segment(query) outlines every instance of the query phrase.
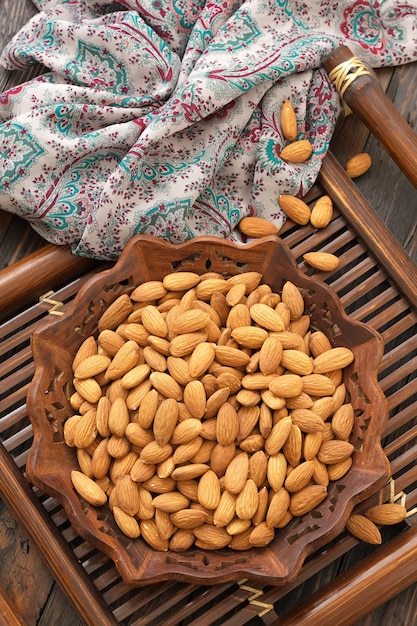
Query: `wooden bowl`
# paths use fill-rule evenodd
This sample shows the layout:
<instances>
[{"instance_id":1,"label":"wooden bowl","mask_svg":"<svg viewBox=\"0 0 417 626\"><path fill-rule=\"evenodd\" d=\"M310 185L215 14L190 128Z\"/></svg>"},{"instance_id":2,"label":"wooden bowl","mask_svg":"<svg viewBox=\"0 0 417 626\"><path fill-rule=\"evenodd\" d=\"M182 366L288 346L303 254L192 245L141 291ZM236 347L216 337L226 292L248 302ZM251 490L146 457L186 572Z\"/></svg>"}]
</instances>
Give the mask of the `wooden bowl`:
<instances>
[{"instance_id":1,"label":"wooden bowl","mask_svg":"<svg viewBox=\"0 0 417 626\"><path fill-rule=\"evenodd\" d=\"M130 585L138 586L171 579L207 585L238 579L243 577L275 585L283 584L297 576L307 555L329 542L343 531L347 518L355 505L381 488L389 478L389 465L380 445L380 438L387 419L386 401L377 381L377 369L383 353L382 339L378 333L366 325L348 318L333 290L324 283L303 274L298 268L288 247L277 237L268 237L246 245L239 245L213 237L200 237L178 246L147 236L137 236L130 241L114 267L99 273L87 281L62 317L53 317L34 331L32 339L35 373L28 394L28 411L33 426L34 438L27 465L28 476L34 484L61 502L75 530L113 560L123 579ZM329 485L327 497L313 512L294 519L276 534L275 539L266 547L240 551L225 549L210 552L192 547L186 553L160 552L152 549L140 538L132 540L121 534L107 505L95 508L83 501L73 489L69 473L78 467L75 450L67 446L63 437L63 423L73 412L69 399L73 392L71 364L76 351L85 338L97 333L97 322L106 307L123 293L129 293L143 281L161 279L172 271L191 271L201 274L211 271L233 275L250 270L261 272L265 282L278 292L288 279L302 290L313 327L326 333L334 346L347 346L355 353L354 362L345 369L344 379L355 413L355 423L351 438L354 448L352 467L344 477Z\"/></svg>"}]
</instances>

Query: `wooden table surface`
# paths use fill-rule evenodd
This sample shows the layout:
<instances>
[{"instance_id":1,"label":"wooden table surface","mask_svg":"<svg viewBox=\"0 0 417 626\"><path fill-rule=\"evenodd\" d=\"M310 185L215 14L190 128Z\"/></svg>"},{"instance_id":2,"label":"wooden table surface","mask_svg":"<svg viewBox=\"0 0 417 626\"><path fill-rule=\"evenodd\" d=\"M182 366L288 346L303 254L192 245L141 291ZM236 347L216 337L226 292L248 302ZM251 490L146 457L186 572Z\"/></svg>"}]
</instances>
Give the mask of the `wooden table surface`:
<instances>
[{"instance_id":1,"label":"wooden table surface","mask_svg":"<svg viewBox=\"0 0 417 626\"><path fill-rule=\"evenodd\" d=\"M8 612L7 598L16 607L27 625L38 624L42 626L60 624L71 626L83 623L50 573L36 547L5 505L0 499L0 593L0 619L0 623L13 623ZM365 150L371 154L373 161L371 171L356 181L358 187L404 249L416 264L417 260L417 193L415 189L375 140L353 115L344 125L343 142L335 135L334 151L341 162L349 156L349 136L363 135L366 139ZM23 221L0 210L0 271L45 244ZM390 70L383 70L378 74L387 88L387 94L412 128L417 129L417 109L415 95L417 88L417 63ZM417 592L414 584L386 603L381 597L381 606L358 622L356 626L396 625L413 626L417 623ZM30 0L0 0L0 49L11 37L36 11ZM323 585L321 572L298 588L291 598L291 603L297 604ZM7 72L0 67L0 92L34 75L38 68L25 73ZM346 557L346 565L365 556L369 547L365 546Z\"/></svg>"}]
</instances>

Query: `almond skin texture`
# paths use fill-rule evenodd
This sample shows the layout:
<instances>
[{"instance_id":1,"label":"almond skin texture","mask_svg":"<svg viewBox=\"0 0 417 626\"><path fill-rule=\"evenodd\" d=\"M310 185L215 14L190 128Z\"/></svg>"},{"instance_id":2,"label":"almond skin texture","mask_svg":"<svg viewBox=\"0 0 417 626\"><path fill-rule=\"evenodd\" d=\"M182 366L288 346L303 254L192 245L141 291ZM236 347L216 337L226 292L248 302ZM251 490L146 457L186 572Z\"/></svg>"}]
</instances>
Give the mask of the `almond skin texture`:
<instances>
[{"instance_id":1,"label":"almond skin texture","mask_svg":"<svg viewBox=\"0 0 417 626\"><path fill-rule=\"evenodd\" d=\"M71 478L74 488L83 499L94 506L101 506L107 502L107 495L95 481L88 477L78 470L73 470L71 473Z\"/></svg>"},{"instance_id":2,"label":"almond skin texture","mask_svg":"<svg viewBox=\"0 0 417 626\"><path fill-rule=\"evenodd\" d=\"M308 160L312 154L313 150L312 144L307 140L303 140L294 141L290 143L281 150L280 157L288 163L302 163Z\"/></svg>"},{"instance_id":3,"label":"almond skin texture","mask_svg":"<svg viewBox=\"0 0 417 626\"><path fill-rule=\"evenodd\" d=\"M311 211L308 205L301 199L291 195L281 194L278 199L280 207L289 218L295 223L301 225L305 225L310 221Z\"/></svg>"},{"instance_id":4,"label":"almond skin texture","mask_svg":"<svg viewBox=\"0 0 417 626\"><path fill-rule=\"evenodd\" d=\"M345 167L346 172L350 178L355 178L360 176L367 172L370 168L372 164L372 160L371 156L367 153L360 153L353 156L346 162Z\"/></svg>"},{"instance_id":5,"label":"almond skin texture","mask_svg":"<svg viewBox=\"0 0 417 626\"><path fill-rule=\"evenodd\" d=\"M339 266L340 262L338 257L330 253L322 252L308 252L303 255L304 260L312 267L320 271L327 272L331 271L335 271Z\"/></svg>"},{"instance_id":6,"label":"almond skin texture","mask_svg":"<svg viewBox=\"0 0 417 626\"><path fill-rule=\"evenodd\" d=\"M352 514L348 519L346 523L346 528L350 534L351 534L362 541L376 545L382 543L382 538L380 532L375 523L363 515L357 514Z\"/></svg>"},{"instance_id":7,"label":"almond skin texture","mask_svg":"<svg viewBox=\"0 0 417 626\"><path fill-rule=\"evenodd\" d=\"M405 519L407 512L406 508L403 505L395 503L384 503L386 504L377 505L367 510L365 514L366 517L376 524L381 525L391 525L399 523Z\"/></svg>"},{"instance_id":8,"label":"almond skin texture","mask_svg":"<svg viewBox=\"0 0 417 626\"><path fill-rule=\"evenodd\" d=\"M332 200L328 195L324 195L319 198L314 205L311 212L310 223L316 228L325 228L330 222L332 218L333 214L333 204Z\"/></svg>"},{"instance_id":9,"label":"almond skin texture","mask_svg":"<svg viewBox=\"0 0 417 626\"><path fill-rule=\"evenodd\" d=\"M294 141L297 136L297 121L294 109L292 104L289 100L285 100L283 104L281 109L280 116L280 124L281 130L285 139L289 141Z\"/></svg>"},{"instance_id":10,"label":"almond skin texture","mask_svg":"<svg viewBox=\"0 0 417 626\"><path fill-rule=\"evenodd\" d=\"M250 216L248 217L243 217L240 221L238 225L239 230L248 237L253 238L258 238L271 235L274 235L278 233L278 228L270 221L260 217L254 216Z\"/></svg>"},{"instance_id":11,"label":"almond skin texture","mask_svg":"<svg viewBox=\"0 0 417 626\"><path fill-rule=\"evenodd\" d=\"M133 311L133 305L130 298L127 294L122 294L105 310L98 323L99 332L105 329L113 330Z\"/></svg>"},{"instance_id":12,"label":"almond skin texture","mask_svg":"<svg viewBox=\"0 0 417 626\"><path fill-rule=\"evenodd\" d=\"M327 494L327 488L321 485L311 485L305 487L292 495L290 499L289 510L293 516L300 516L312 510L326 498Z\"/></svg>"},{"instance_id":13,"label":"almond skin texture","mask_svg":"<svg viewBox=\"0 0 417 626\"><path fill-rule=\"evenodd\" d=\"M324 373L344 368L354 361L354 354L349 348L343 347L335 347L315 357L313 361L313 373Z\"/></svg>"}]
</instances>

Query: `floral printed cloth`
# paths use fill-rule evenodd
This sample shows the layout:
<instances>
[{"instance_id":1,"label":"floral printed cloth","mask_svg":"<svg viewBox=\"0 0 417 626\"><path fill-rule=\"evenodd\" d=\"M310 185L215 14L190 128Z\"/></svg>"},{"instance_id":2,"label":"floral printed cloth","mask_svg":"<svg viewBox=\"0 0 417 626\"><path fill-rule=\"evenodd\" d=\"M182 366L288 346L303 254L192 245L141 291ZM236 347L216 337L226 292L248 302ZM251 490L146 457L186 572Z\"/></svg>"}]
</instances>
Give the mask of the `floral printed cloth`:
<instances>
[{"instance_id":1,"label":"floral printed cloth","mask_svg":"<svg viewBox=\"0 0 417 626\"><path fill-rule=\"evenodd\" d=\"M1 62L9 70L40 62L49 71L0 95L0 208L22 216L50 243L69 244L75 254L115 260L130 237L143 232L178 243L204 233L241 241L237 225L241 217L256 214L282 225L285 219L277 199L282 192L302 197L314 182L329 145L341 102L321 65L324 58L337 46L345 44L370 67L397 65L417 60L417 0L399 2L395 0L225 0L218 2L206 0L37 0L38 14L16 35L3 52ZM294 104L298 121L298 137L310 140L314 154L305 164L287 164L279 158L284 142L279 123L280 108L287 98Z\"/></svg>"}]
</instances>

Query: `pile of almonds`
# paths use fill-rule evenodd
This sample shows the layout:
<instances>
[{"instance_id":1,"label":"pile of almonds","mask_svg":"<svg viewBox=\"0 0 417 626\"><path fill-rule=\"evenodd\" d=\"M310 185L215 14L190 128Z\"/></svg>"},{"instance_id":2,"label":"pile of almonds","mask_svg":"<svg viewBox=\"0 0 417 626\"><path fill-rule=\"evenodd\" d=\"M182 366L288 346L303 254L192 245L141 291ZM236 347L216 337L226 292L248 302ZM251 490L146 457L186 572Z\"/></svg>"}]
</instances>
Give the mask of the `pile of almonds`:
<instances>
[{"instance_id":1,"label":"pile of almonds","mask_svg":"<svg viewBox=\"0 0 417 626\"><path fill-rule=\"evenodd\" d=\"M119 528L128 538L142 537L153 549L183 552L193 545L209 550L227 547L238 550L264 546L271 542L277 529L285 527L293 517L305 515L326 498L329 481L337 480L347 473L352 463L353 446L349 440L355 419L343 381L343 369L355 359L349 348L332 346L325 334L311 327L302 292L290 281L285 282L280 293L273 292L256 271L227 277L214 273L175 272L159 280L145 282L128 294L120 295L104 312L99 321L97 337L90 336L82 343L73 360L74 388L71 403L74 413L64 424L65 443L75 448L80 469L71 472L74 489L89 503L98 507L107 503Z\"/></svg>"}]
</instances>

